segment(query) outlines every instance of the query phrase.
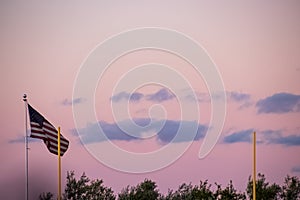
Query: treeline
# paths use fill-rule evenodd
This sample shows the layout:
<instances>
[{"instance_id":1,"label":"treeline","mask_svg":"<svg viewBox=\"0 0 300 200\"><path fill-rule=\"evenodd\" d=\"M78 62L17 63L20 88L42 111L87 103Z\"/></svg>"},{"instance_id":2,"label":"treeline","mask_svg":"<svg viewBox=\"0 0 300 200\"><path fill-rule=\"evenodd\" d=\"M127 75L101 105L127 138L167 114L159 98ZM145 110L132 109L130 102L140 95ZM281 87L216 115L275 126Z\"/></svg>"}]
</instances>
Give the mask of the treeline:
<instances>
[{"instance_id":1,"label":"treeline","mask_svg":"<svg viewBox=\"0 0 300 200\"><path fill-rule=\"evenodd\" d=\"M122 190L119 194L116 195L111 188L105 186L102 180L97 179L95 180L91 180L83 173L77 181L74 171L72 171L67 173L67 181L62 199L65 200L141 200L241 200L252 199L252 180L249 176L247 187L245 192L236 191L231 180L227 186L223 187L219 184L215 183L215 190L212 189L212 185L207 181L200 181L198 185L195 185L183 183L176 191L170 190L164 195L160 193L155 182L147 179L135 186L128 186ZM263 174L258 174L256 182L256 200L300 200L300 181L298 177L294 176L286 176L284 182L281 186L275 183L269 184ZM52 200L56 199L53 194L48 192L49 193L44 193L39 196L39 200Z\"/></svg>"}]
</instances>

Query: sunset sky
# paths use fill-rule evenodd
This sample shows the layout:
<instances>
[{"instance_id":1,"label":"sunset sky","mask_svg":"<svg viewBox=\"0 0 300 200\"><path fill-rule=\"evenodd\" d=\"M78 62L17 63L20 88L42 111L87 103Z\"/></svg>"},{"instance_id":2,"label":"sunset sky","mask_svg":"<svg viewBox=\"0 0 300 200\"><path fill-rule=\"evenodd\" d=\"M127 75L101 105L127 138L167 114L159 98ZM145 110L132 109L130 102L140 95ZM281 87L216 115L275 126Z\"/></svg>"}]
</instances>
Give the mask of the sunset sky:
<instances>
[{"instance_id":1,"label":"sunset sky","mask_svg":"<svg viewBox=\"0 0 300 200\"><path fill-rule=\"evenodd\" d=\"M217 3L209 1L63 1L0 1L0 61L2 101L1 105L0 164L0 199L22 199L25 193L25 109L22 97L25 92L28 96L28 102L51 122L56 127L61 126L63 135L70 141L69 149L62 158L62 171L64 184L67 171L74 170L78 178L84 172L92 179L103 179L106 186L112 187L116 194L128 185L135 185L147 178L156 182L161 192L166 193L168 188L176 190L181 183L194 183L208 179L210 183L218 182L224 186L231 180L237 189L244 192L251 170L252 156L251 133L257 131L257 171L266 175L268 181L282 184L287 174L300 177L300 22L300 1L227 1ZM85 92L92 91L92 97L77 96L76 89L85 66L92 63L96 71L104 66L90 62L91 57L100 59L124 47L124 42L101 54L93 54L99 48L104 48L107 40L123 32L142 29L148 27L172 31L190 38L201 46L208 57L215 66L222 81L226 98L226 112L224 125L216 145L206 157L199 159L198 154L207 132L215 127L209 122L213 117L212 98L219 98L211 94L205 74L199 73L191 63L174 53L157 49L141 49L130 52L112 60L101 77L92 70L82 86ZM29 139L29 189L31 198L36 198L41 192L57 192L57 157L49 152L41 140ZM171 146L175 150L161 155L162 161L158 164L155 157L142 163L135 162L134 156L145 156ZM134 157L119 156L108 149L111 144ZM177 160L168 162L184 145L192 143ZM186 136L175 137L179 126L184 127ZM88 104L93 107L93 120L85 109ZM115 163L115 168L104 163L103 157ZM181 48L179 41L171 41L171 45ZM92 87L88 84L93 78L97 81ZM138 39L124 41L129 44L135 43ZM99 124L106 136L100 136ZM127 172L136 167L139 173ZM222 115L223 111L217 109L217 116ZM75 110L80 109L80 120ZM98 154L92 153L91 149L97 150Z\"/></svg>"}]
</instances>

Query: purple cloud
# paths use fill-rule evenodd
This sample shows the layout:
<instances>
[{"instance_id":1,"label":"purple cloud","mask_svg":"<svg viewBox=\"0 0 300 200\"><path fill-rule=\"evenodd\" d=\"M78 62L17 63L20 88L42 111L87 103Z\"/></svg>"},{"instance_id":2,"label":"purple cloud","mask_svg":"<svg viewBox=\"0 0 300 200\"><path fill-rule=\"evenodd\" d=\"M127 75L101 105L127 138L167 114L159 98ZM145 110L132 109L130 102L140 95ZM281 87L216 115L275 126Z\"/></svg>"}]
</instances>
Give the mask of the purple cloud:
<instances>
[{"instance_id":1,"label":"purple cloud","mask_svg":"<svg viewBox=\"0 0 300 200\"><path fill-rule=\"evenodd\" d=\"M146 98L148 101L161 102L173 99L174 97L175 99L175 95L166 88L163 88L156 92L157 93L147 95Z\"/></svg>"},{"instance_id":2,"label":"purple cloud","mask_svg":"<svg viewBox=\"0 0 300 200\"><path fill-rule=\"evenodd\" d=\"M130 93L124 91L117 94L111 97L111 101L118 102L124 100L129 100L132 102L138 102L144 98L148 101L159 102L161 102L173 99L174 97L175 99L175 95L165 88L163 88L158 91L152 94L145 95L143 94L138 92Z\"/></svg>"},{"instance_id":3,"label":"purple cloud","mask_svg":"<svg viewBox=\"0 0 300 200\"><path fill-rule=\"evenodd\" d=\"M141 100L144 96L142 93L135 92L133 93L121 92L115 95L110 98L112 100L110 101L118 102L124 100L130 100L132 102L137 102Z\"/></svg>"},{"instance_id":4,"label":"purple cloud","mask_svg":"<svg viewBox=\"0 0 300 200\"><path fill-rule=\"evenodd\" d=\"M300 173L300 166L297 166L293 167L291 171L296 173Z\"/></svg>"},{"instance_id":5,"label":"purple cloud","mask_svg":"<svg viewBox=\"0 0 300 200\"><path fill-rule=\"evenodd\" d=\"M174 143L190 141L192 130L190 127L198 126L198 130L196 135L193 140L199 140L204 137L208 127L205 125L196 124L196 122L192 121L182 121L168 120L164 121L158 120L153 120L150 126L151 119L147 118L137 118L139 119L134 119L134 123L144 128L145 132L141 132L141 129L136 129L132 124L132 120L126 120L116 123L109 123L101 120L98 124L91 124L84 128L80 130L81 138L84 143L93 143L102 142L108 140L130 141L135 140L143 140L142 134L143 135L147 134L147 132L151 133L156 132L155 136L157 141L164 143L174 142ZM174 140L172 139L175 137L180 126L187 132L183 135ZM131 136L119 128L118 123L122 123L122 126L126 126L128 131L129 129ZM100 125L105 135L105 136L99 134L99 127ZM165 125L159 131L159 128L163 121Z\"/></svg>"},{"instance_id":6,"label":"purple cloud","mask_svg":"<svg viewBox=\"0 0 300 200\"><path fill-rule=\"evenodd\" d=\"M253 129L246 129L248 130L244 130L236 132L235 132L225 137L224 136L223 142L226 143L233 143L242 142L251 143L252 139L251 138L251 134L253 133Z\"/></svg>"},{"instance_id":7,"label":"purple cloud","mask_svg":"<svg viewBox=\"0 0 300 200\"><path fill-rule=\"evenodd\" d=\"M246 93L241 92L229 91L231 92L227 91L226 92L227 101L237 103L240 105L239 108L240 109L246 108L252 106L253 104L252 100L251 99L251 95ZM211 95L210 97L209 93L199 92L195 92L196 96L198 102L210 102L211 100ZM184 97L188 100L194 100L194 95L190 94L188 94ZM219 98L221 97L217 94L216 94L212 97L215 98Z\"/></svg>"},{"instance_id":8,"label":"purple cloud","mask_svg":"<svg viewBox=\"0 0 300 200\"><path fill-rule=\"evenodd\" d=\"M85 99L81 98L77 98L70 100L68 100L67 98L62 101L62 105L66 106L70 106L74 104L79 104L85 101Z\"/></svg>"},{"instance_id":9,"label":"purple cloud","mask_svg":"<svg viewBox=\"0 0 300 200\"><path fill-rule=\"evenodd\" d=\"M172 141L172 140L176 135L180 125L185 131L186 129L185 135L181 135L181 137L177 138L177 140L172 142L188 142L190 137L190 136L187 135L192 133L190 129L190 127L192 127L194 126L196 122L192 121L179 121L167 120L164 127L159 131L158 136L158 140L163 143L168 143ZM194 139L195 141L199 140L204 137L206 132L207 132L208 127L207 126L198 124L198 128L197 133Z\"/></svg>"},{"instance_id":10,"label":"purple cloud","mask_svg":"<svg viewBox=\"0 0 300 200\"><path fill-rule=\"evenodd\" d=\"M281 136L273 137L269 138L269 141L268 142L272 144L280 144L286 146L299 146L300 144L300 135L290 135L286 136Z\"/></svg>"},{"instance_id":11,"label":"purple cloud","mask_svg":"<svg viewBox=\"0 0 300 200\"><path fill-rule=\"evenodd\" d=\"M226 94L229 100L235 101L236 102L240 102L249 101L251 99L251 95L246 93L238 92L230 91L232 92L227 92L227 94Z\"/></svg>"},{"instance_id":12,"label":"purple cloud","mask_svg":"<svg viewBox=\"0 0 300 200\"><path fill-rule=\"evenodd\" d=\"M259 100L256 104L257 109L258 107L258 112L259 114L264 113L275 113L279 114L291 112L300 112L300 95L298 95L287 93L277 93L264 99Z\"/></svg>"},{"instance_id":13,"label":"purple cloud","mask_svg":"<svg viewBox=\"0 0 300 200\"><path fill-rule=\"evenodd\" d=\"M19 136L13 139L8 140L8 143L12 144L17 143L25 143L25 135L23 136ZM42 140L34 138L28 137L28 143L38 142L42 142Z\"/></svg>"},{"instance_id":14,"label":"purple cloud","mask_svg":"<svg viewBox=\"0 0 300 200\"><path fill-rule=\"evenodd\" d=\"M278 144L286 146L300 146L300 135L293 134L289 135L283 135L283 131L281 130L261 130L263 131L259 131L260 138L263 140L259 140L256 142L260 143L273 144ZM254 130L255 129L246 129L248 130L243 130L235 132L225 137L224 136L223 142L226 143L237 143L244 142L251 143L252 139L252 134Z\"/></svg>"}]
</instances>

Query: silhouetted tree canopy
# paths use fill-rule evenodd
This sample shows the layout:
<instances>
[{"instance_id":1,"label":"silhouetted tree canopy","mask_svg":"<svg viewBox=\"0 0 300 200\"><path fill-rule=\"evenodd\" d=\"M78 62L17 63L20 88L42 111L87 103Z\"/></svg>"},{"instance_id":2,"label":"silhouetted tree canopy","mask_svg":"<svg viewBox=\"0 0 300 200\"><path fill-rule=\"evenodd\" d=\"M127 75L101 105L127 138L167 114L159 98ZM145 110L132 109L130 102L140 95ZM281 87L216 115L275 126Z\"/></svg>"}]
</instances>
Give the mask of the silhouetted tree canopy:
<instances>
[{"instance_id":1,"label":"silhouetted tree canopy","mask_svg":"<svg viewBox=\"0 0 300 200\"><path fill-rule=\"evenodd\" d=\"M103 186L103 181L97 179L92 181L83 173L79 180L76 180L75 176L74 171L72 171L67 173L67 182L63 199L68 200L114 200L115 196L110 188Z\"/></svg>"},{"instance_id":2,"label":"silhouetted tree canopy","mask_svg":"<svg viewBox=\"0 0 300 200\"><path fill-rule=\"evenodd\" d=\"M300 200L300 181L298 177L293 177L287 176L285 179L284 185L283 185L281 190L280 197L285 200Z\"/></svg>"},{"instance_id":3,"label":"silhouetted tree canopy","mask_svg":"<svg viewBox=\"0 0 300 200\"><path fill-rule=\"evenodd\" d=\"M150 180L146 179L143 182L134 187L130 187L128 186L124 189L121 192L118 196L118 199L121 200L157 200L160 195L159 191L156 189L157 187L156 183Z\"/></svg>"},{"instance_id":4,"label":"silhouetted tree canopy","mask_svg":"<svg viewBox=\"0 0 300 200\"><path fill-rule=\"evenodd\" d=\"M259 200L275 200L279 199L280 191L281 189L279 185L275 184L276 183L271 184L268 182L266 182L266 179L264 175L259 173L256 182L256 199ZM252 199L253 199L253 181L249 176L247 188L246 190L249 198Z\"/></svg>"},{"instance_id":5,"label":"silhouetted tree canopy","mask_svg":"<svg viewBox=\"0 0 300 200\"><path fill-rule=\"evenodd\" d=\"M151 180L147 179L135 186L128 186L122 189L122 190L117 196L119 200L203 200L201 199L210 200L244 200L253 198L252 183L252 178L249 177L245 193L237 191L234 187L232 181L225 187L215 182L214 188L208 181L209 180L201 181L196 185L188 184L184 183L179 186L177 190L168 190L167 194L164 195L160 193L155 182ZM112 189L103 185L103 180L91 180L83 173L77 181L74 171L72 171L67 173L67 181L62 200L115 200L116 196L112 190ZM286 176L282 187L275 183L270 184L266 179L264 175L259 173L256 182L256 196L257 200L300 200L300 181L298 177L294 176ZM55 200L54 195L49 192L43 193L39 196L39 200Z\"/></svg>"},{"instance_id":6,"label":"silhouetted tree canopy","mask_svg":"<svg viewBox=\"0 0 300 200\"><path fill-rule=\"evenodd\" d=\"M39 198L41 200L52 200L53 198L53 194L49 192L45 193L45 192L41 194L40 193Z\"/></svg>"}]
</instances>

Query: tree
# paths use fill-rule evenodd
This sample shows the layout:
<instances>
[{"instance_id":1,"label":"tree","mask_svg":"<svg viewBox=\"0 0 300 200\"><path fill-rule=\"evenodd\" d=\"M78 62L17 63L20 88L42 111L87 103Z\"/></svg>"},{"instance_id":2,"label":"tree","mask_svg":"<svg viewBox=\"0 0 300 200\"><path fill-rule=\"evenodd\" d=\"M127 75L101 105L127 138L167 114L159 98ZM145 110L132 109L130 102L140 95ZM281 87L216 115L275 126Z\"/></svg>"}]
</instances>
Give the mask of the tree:
<instances>
[{"instance_id":1,"label":"tree","mask_svg":"<svg viewBox=\"0 0 300 200\"><path fill-rule=\"evenodd\" d=\"M234 187L231 179L229 183L224 189L220 184L215 183L216 187L215 191L211 190L211 184L208 183L208 180L202 181L197 185L183 183L176 191L170 190L168 192L165 196L159 193L159 191L155 182L147 179L146 178L143 182L131 187L129 186L125 187L118 195L118 200L204 200L246 200L246 195L237 191ZM67 172L67 181L63 198L65 200L115 200L116 198L111 188L109 188L103 185L103 180L91 180L83 173L77 181L74 171ZM294 176L292 177L287 175L285 179L284 183L281 187L275 183L271 184L267 182L265 176L259 173L256 182L256 196L257 200L300 200L300 182L299 178ZM248 180L246 191L248 199L253 199L252 182L251 175ZM49 192L38 195L40 200L53 200L55 199L53 194Z\"/></svg>"},{"instance_id":2,"label":"tree","mask_svg":"<svg viewBox=\"0 0 300 200\"><path fill-rule=\"evenodd\" d=\"M70 171L72 172L67 172L67 182L64 195L64 199L69 200L115 200L115 196L110 188L103 186L103 181L97 179L90 182L90 179L83 173L79 180L78 181L76 180L74 171Z\"/></svg>"},{"instance_id":3,"label":"tree","mask_svg":"<svg viewBox=\"0 0 300 200\"><path fill-rule=\"evenodd\" d=\"M118 195L118 199L121 200L157 200L160 196L160 194L158 190L156 189L157 187L156 183L150 180L146 179L141 183L139 184L135 187L130 187L128 186L124 189Z\"/></svg>"},{"instance_id":4,"label":"tree","mask_svg":"<svg viewBox=\"0 0 300 200\"><path fill-rule=\"evenodd\" d=\"M213 192L210 190L211 186L210 183L209 185L207 180L203 182L201 181L200 180L200 184L195 186L192 186L190 182L190 184L185 184L180 185L178 190L174 192L171 190L170 190L164 199L167 200L184 200L205 199L210 200L215 199L214 196Z\"/></svg>"},{"instance_id":5,"label":"tree","mask_svg":"<svg viewBox=\"0 0 300 200\"><path fill-rule=\"evenodd\" d=\"M280 197L284 200L300 200L300 181L298 177L290 177L288 174L285 180L283 187L282 185Z\"/></svg>"},{"instance_id":6,"label":"tree","mask_svg":"<svg viewBox=\"0 0 300 200\"><path fill-rule=\"evenodd\" d=\"M43 193L39 195L39 200L53 200L53 194L49 192L45 193Z\"/></svg>"},{"instance_id":7,"label":"tree","mask_svg":"<svg viewBox=\"0 0 300 200\"><path fill-rule=\"evenodd\" d=\"M281 190L280 186L274 183L271 186L267 181L266 183L266 179L264 175L259 173L258 175L258 179L256 182L256 196L257 200L275 200L279 199L280 194ZM253 185L251 177L249 177L248 182L247 189L246 189L248 197L251 199L253 199Z\"/></svg>"},{"instance_id":8,"label":"tree","mask_svg":"<svg viewBox=\"0 0 300 200\"><path fill-rule=\"evenodd\" d=\"M246 200L246 197L244 193L242 194L237 192L233 185L232 180L230 180L230 182L226 188L224 189L221 188L221 185L217 184L217 189L215 193L215 199L220 200Z\"/></svg>"}]
</instances>

